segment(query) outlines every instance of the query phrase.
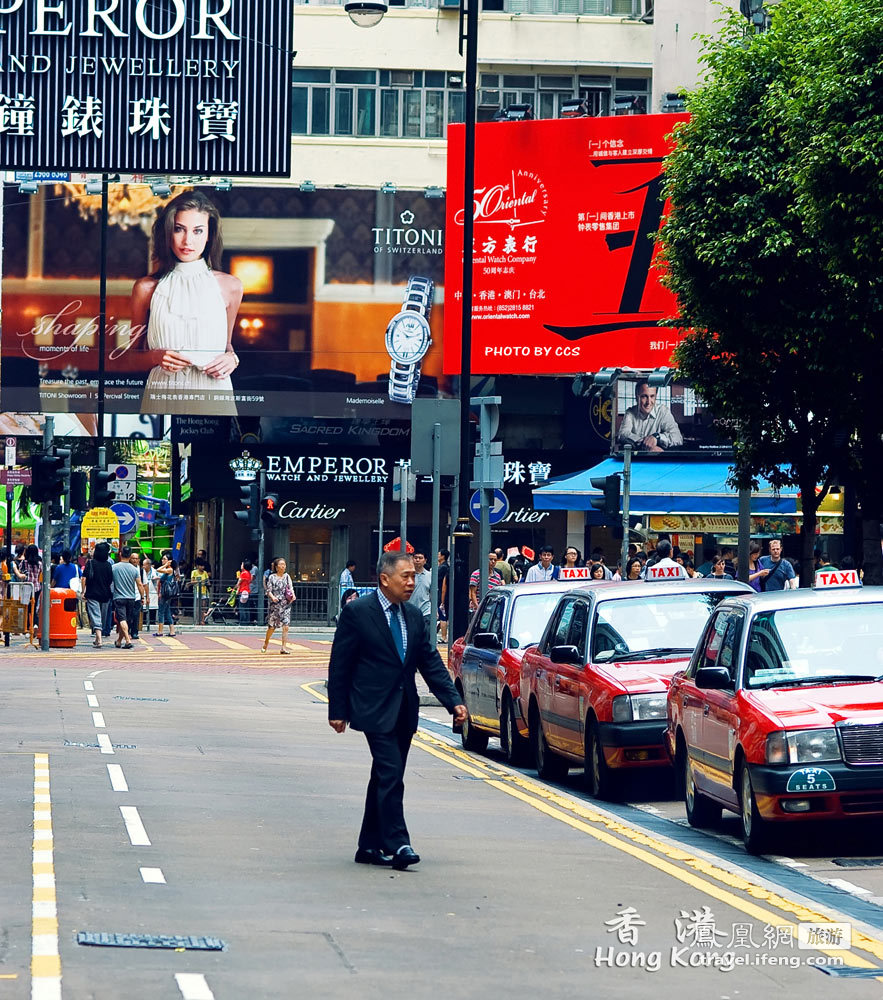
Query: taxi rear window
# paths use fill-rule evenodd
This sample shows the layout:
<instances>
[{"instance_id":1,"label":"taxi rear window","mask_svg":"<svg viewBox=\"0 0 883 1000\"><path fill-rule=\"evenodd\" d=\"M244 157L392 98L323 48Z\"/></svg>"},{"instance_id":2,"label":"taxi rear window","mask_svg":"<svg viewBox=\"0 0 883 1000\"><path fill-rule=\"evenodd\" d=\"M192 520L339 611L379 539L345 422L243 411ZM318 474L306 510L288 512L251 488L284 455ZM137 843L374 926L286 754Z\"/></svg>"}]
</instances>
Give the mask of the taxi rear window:
<instances>
[{"instance_id":1,"label":"taxi rear window","mask_svg":"<svg viewBox=\"0 0 883 1000\"><path fill-rule=\"evenodd\" d=\"M599 606L593 629L592 656L614 662L657 651L680 650L691 653L696 645L711 613L720 601L733 594L718 591L714 593L689 593L662 595L603 601Z\"/></svg>"},{"instance_id":2,"label":"taxi rear window","mask_svg":"<svg viewBox=\"0 0 883 1000\"><path fill-rule=\"evenodd\" d=\"M748 636L745 658L744 686L750 688L772 687L842 680L878 679L883 672L883 603L856 604L783 609L760 613L753 618Z\"/></svg>"}]
</instances>

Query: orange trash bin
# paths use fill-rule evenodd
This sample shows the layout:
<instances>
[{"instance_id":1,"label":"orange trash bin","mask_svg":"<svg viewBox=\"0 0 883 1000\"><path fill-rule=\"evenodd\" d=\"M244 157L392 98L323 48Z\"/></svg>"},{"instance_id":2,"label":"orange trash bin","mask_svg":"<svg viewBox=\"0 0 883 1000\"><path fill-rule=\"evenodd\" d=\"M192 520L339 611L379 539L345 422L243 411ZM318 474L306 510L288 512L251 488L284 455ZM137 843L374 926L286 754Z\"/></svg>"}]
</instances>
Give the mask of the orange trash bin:
<instances>
[{"instance_id":1,"label":"orange trash bin","mask_svg":"<svg viewBox=\"0 0 883 1000\"><path fill-rule=\"evenodd\" d=\"M75 646L77 641L77 622L78 596L74 590L67 588L51 588L49 592L50 602L50 619L49 628L50 648L70 648ZM36 636L41 636L41 623L38 619Z\"/></svg>"}]
</instances>

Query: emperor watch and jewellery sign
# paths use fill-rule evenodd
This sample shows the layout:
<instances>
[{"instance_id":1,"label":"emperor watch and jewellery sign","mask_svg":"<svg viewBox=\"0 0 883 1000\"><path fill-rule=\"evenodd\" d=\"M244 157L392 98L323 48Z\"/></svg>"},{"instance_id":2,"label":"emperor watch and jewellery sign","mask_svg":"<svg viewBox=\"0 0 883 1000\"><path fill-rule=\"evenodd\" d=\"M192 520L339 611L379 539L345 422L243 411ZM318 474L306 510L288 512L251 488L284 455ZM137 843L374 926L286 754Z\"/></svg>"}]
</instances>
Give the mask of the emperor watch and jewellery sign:
<instances>
[{"instance_id":1,"label":"emperor watch and jewellery sign","mask_svg":"<svg viewBox=\"0 0 883 1000\"><path fill-rule=\"evenodd\" d=\"M215 175L288 176L290 169L290 80L293 0L53 0L7 0L0 8L0 169L35 170L49 167L74 171Z\"/></svg>"}]
</instances>

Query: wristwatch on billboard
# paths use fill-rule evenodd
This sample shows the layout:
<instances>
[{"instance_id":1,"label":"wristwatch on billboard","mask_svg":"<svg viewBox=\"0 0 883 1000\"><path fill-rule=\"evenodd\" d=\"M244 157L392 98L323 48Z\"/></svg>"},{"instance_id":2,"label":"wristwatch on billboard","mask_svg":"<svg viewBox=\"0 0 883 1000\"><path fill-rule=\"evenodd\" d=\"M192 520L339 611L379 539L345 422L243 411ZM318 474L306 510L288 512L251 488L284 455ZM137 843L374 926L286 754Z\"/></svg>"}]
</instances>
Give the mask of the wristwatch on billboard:
<instances>
[{"instance_id":1,"label":"wristwatch on billboard","mask_svg":"<svg viewBox=\"0 0 883 1000\"><path fill-rule=\"evenodd\" d=\"M394 402L411 404L416 394L422 361L432 343L429 320L433 300L434 282L429 278L412 276L407 283L402 309L390 321L386 330L385 341L387 351L391 358L389 381L389 399Z\"/></svg>"}]
</instances>

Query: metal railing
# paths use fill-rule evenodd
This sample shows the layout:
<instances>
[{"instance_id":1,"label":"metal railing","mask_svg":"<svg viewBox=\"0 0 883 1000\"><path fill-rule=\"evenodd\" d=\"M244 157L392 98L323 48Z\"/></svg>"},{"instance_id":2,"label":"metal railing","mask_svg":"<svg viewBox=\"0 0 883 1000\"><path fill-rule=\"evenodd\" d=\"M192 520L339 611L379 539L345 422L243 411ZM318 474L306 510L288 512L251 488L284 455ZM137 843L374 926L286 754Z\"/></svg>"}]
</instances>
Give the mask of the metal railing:
<instances>
[{"instance_id":1,"label":"metal railing","mask_svg":"<svg viewBox=\"0 0 883 1000\"><path fill-rule=\"evenodd\" d=\"M266 625L267 603L265 599L263 615L259 608L259 591L253 588L246 603L238 601L235 579L211 579L206 587L191 587L188 583L179 595L172 600L172 611L177 623L187 625L194 624L240 626ZM303 581L293 580L295 599L291 607L291 626L329 626L338 612L340 595L338 584L321 581ZM357 584L360 593L373 590L374 584ZM156 611L151 610L151 621Z\"/></svg>"}]
</instances>

